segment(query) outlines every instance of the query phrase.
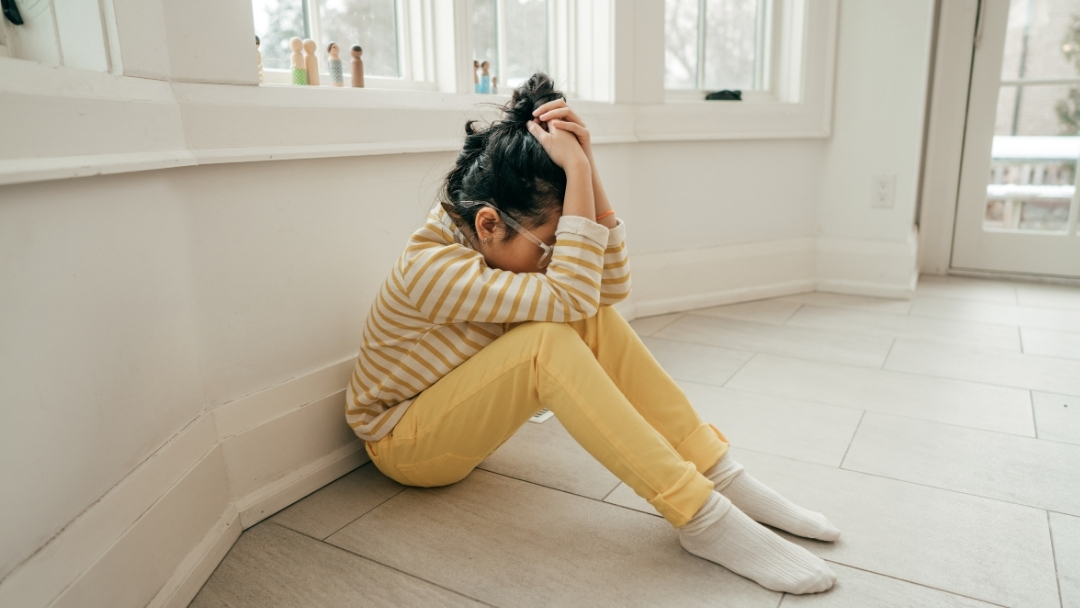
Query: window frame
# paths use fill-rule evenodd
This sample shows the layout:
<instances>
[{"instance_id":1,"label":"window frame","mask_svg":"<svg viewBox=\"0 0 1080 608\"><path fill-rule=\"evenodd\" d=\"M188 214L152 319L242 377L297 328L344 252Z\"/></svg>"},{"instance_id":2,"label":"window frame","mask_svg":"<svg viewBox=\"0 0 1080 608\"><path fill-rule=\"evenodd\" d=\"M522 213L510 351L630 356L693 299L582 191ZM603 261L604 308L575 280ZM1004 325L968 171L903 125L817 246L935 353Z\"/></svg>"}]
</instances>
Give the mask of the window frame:
<instances>
[{"instance_id":1,"label":"window frame","mask_svg":"<svg viewBox=\"0 0 1080 608\"><path fill-rule=\"evenodd\" d=\"M394 4L399 76L395 77L365 75L365 88L422 91L435 91L439 89L435 77L433 31L434 8L431 0L393 0ZM323 38L321 27L319 5L325 0L301 0L307 14L307 37L315 41L319 63L320 81L328 81L330 76L322 50L328 41ZM262 84L292 86L290 69L264 68L264 79ZM351 71L346 65L350 60L346 47L342 47L342 54L344 87L351 88Z\"/></svg>"}]
</instances>

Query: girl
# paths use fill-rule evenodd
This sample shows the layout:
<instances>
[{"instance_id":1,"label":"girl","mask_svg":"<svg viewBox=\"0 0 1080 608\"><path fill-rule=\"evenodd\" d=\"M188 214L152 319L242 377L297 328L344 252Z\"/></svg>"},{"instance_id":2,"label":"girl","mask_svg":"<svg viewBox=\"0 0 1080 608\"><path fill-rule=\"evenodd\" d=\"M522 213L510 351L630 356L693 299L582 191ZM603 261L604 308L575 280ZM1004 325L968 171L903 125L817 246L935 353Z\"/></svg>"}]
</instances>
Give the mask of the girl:
<instances>
[{"instance_id":1,"label":"girl","mask_svg":"<svg viewBox=\"0 0 1080 608\"><path fill-rule=\"evenodd\" d=\"M460 481L542 407L551 409L575 440L677 528L682 547L776 591L811 594L831 588L836 576L821 559L780 537L754 520L809 538L832 541L840 534L821 514L800 508L750 477L727 453L729 443L717 428L702 422L680 388L663 370L612 305L629 294L629 270L622 222L616 219L593 162L589 132L545 74L536 74L512 94L502 119L483 129L469 121L463 150L447 176L441 202L411 239L372 306L348 392L347 419L381 472L402 484L430 488Z\"/></svg>"}]
</instances>

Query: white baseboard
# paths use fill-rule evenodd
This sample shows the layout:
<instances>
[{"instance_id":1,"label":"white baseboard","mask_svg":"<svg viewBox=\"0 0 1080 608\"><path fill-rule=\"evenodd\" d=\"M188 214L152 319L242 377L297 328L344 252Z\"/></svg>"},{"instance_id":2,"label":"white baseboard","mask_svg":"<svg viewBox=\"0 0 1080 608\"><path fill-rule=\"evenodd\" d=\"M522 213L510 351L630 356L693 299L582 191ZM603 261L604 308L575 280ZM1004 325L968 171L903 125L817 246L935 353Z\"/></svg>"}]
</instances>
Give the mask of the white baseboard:
<instances>
[{"instance_id":1,"label":"white baseboard","mask_svg":"<svg viewBox=\"0 0 1080 608\"><path fill-rule=\"evenodd\" d=\"M818 290L849 294L890 298L909 299L913 296L918 278L918 235L914 226L905 241L893 241L848 239L829 237L819 237L817 242L815 272Z\"/></svg>"},{"instance_id":2,"label":"white baseboard","mask_svg":"<svg viewBox=\"0 0 1080 608\"><path fill-rule=\"evenodd\" d=\"M204 538L177 567L173 576L146 608L186 608L231 548L242 532L239 514L231 503L216 524L209 530Z\"/></svg>"},{"instance_id":3,"label":"white baseboard","mask_svg":"<svg viewBox=\"0 0 1080 608\"><path fill-rule=\"evenodd\" d=\"M369 460L362 442L358 440L340 448L334 452L237 501L240 520L245 529L270 516L355 469Z\"/></svg>"},{"instance_id":4,"label":"white baseboard","mask_svg":"<svg viewBox=\"0 0 1080 608\"><path fill-rule=\"evenodd\" d=\"M0 606L35 608L74 606L148 606L170 608L187 606L245 528L254 524L368 461L363 446L344 421L344 389L354 361L351 357L201 414L0 582ZM286 434L297 441L281 441Z\"/></svg>"},{"instance_id":5,"label":"white baseboard","mask_svg":"<svg viewBox=\"0 0 1080 608\"><path fill-rule=\"evenodd\" d=\"M815 237L797 237L789 239L739 244L679 251L633 254L631 264L632 279L631 298L633 315L642 317L809 291L815 288L814 265Z\"/></svg>"}]
</instances>

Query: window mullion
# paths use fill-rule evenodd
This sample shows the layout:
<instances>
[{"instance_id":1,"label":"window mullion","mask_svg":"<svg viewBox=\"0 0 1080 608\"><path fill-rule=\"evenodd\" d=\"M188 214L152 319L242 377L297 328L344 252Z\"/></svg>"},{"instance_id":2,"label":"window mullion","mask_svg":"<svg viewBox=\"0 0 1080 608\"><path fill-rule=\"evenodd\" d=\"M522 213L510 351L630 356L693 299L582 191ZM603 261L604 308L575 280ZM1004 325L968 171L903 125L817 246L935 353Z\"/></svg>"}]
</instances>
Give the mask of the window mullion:
<instances>
[{"instance_id":1,"label":"window mullion","mask_svg":"<svg viewBox=\"0 0 1080 608\"><path fill-rule=\"evenodd\" d=\"M321 63L318 59L320 52L323 48L323 43L320 19L320 9L319 2L322 0L305 0L304 4L305 14L305 22L308 27L307 36L315 42L315 53L317 65L320 66L319 72L321 73Z\"/></svg>"},{"instance_id":2,"label":"window mullion","mask_svg":"<svg viewBox=\"0 0 1080 608\"><path fill-rule=\"evenodd\" d=\"M506 30L505 17L505 0L496 0L495 5L496 29L495 33L496 41L496 61L492 63L493 70L500 79L500 84L506 87L507 78L505 66L507 64L506 57L506 38L505 34Z\"/></svg>"},{"instance_id":3,"label":"window mullion","mask_svg":"<svg viewBox=\"0 0 1080 608\"><path fill-rule=\"evenodd\" d=\"M707 0L698 0L698 29L697 36L695 80L696 88L700 90L705 89L705 67L704 63L705 57L706 14Z\"/></svg>"}]
</instances>

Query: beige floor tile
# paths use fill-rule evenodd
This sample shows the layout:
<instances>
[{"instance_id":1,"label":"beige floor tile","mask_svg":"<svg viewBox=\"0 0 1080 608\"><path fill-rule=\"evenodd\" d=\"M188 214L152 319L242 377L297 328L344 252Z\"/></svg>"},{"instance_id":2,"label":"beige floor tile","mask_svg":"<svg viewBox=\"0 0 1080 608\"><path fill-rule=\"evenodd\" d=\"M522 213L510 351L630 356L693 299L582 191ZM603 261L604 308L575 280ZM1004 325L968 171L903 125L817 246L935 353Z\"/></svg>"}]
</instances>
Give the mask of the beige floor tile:
<instances>
[{"instance_id":1,"label":"beige floor tile","mask_svg":"<svg viewBox=\"0 0 1080 608\"><path fill-rule=\"evenodd\" d=\"M1032 391L1032 397L1037 431L1040 439L1080 445L1080 396L1062 395Z\"/></svg>"},{"instance_id":2,"label":"beige floor tile","mask_svg":"<svg viewBox=\"0 0 1080 608\"><path fill-rule=\"evenodd\" d=\"M297 502L272 517L273 522L315 538L323 539L399 492L405 487L385 476L370 462Z\"/></svg>"},{"instance_id":3,"label":"beige floor tile","mask_svg":"<svg viewBox=\"0 0 1080 608\"><path fill-rule=\"evenodd\" d=\"M698 382L720 386L730 379L753 355L751 352L647 337L641 339L653 356L669 375L676 379Z\"/></svg>"},{"instance_id":4,"label":"beige floor tile","mask_svg":"<svg viewBox=\"0 0 1080 608\"><path fill-rule=\"evenodd\" d=\"M749 351L778 354L814 360L829 361L871 367L880 367L892 343L892 339L833 331L826 331L787 326L776 326L739 320L708 317L694 314L688 314L655 334L657 338Z\"/></svg>"},{"instance_id":5,"label":"beige floor tile","mask_svg":"<svg viewBox=\"0 0 1080 608\"><path fill-rule=\"evenodd\" d=\"M1057 513L1049 513L1050 525L1054 546L1062 604L1062 608L1080 608L1080 518Z\"/></svg>"},{"instance_id":6,"label":"beige floor tile","mask_svg":"<svg viewBox=\"0 0 1080 608\"><path fill-rule=\"evenodd\" d=\"M893 347L883 369L958 379L1004 386L1074 395L1080 395L1080 361L1006 352L996 350L955 347L898 339Z\"/></svg>"},{"instance_id":7,"label":"beige floor tile","mask_svg":"<svg viewBox=\"0 0 1080 608\"><path fill-rule=\"evenodd\" d=\"M1020 351L1019 330L1014 327L887 313L822 307L808 305L803 307L787 321L787 325L824 330L846 331L891 338L911 338L927 341Z\"/></svg>"},{"instance_id":8,"label":"beige floor tile","mask_svg":"<svg viewBox=\"0 0 1080 608\"><path fill-rule=\"evenodd\" d=\"M1019 327L1027 327L1063 331L1080 332L1080 310L1073 310L943 299L931 298L917 298L910 313L911 315L985 323L991 323Z\"/></svg>"},{"instance_id":9,"label":"beige floor tile","mask_svg":"<svg viewBox=\"0 0 1080 608\"><path fill-rule=\"evenodd\" d=\"M995 605L924 586L837 564L829 564L837 576L837 582L829 594L785 595L779 608L989 608L994 608Z\"/></svg>"},{"instance_id":10,"label":"beige floor tile","mask_svg":"<svg viewBox=\"0 0 1080 608\"><path fill-rule=\"evenodd\" d=\"M992 281L960 277L921 275L915 293L916 299L924 297L932 297L1013 304L1017 303L1016 282Z\"/></svg>"},{"instance_id":11,"label":"beige floor tile","mask_svg":"<svg viewBox=\"0 0 1080 608\"><path fill-rule=\"evenodd\" d=\"M1080 287L1070 286L1027 284L1019 283L1017 287L1018 303L1022 305L1080 310Z\"/></svg>"},{"instance_id":12,"label":"beige floor tile","mask_svg":"<svg viewBox=\"0 0 1080 608\"><path fill-rule=\"evenodd\" d=\"M1021 328L1023 352L1036 355L1075 359L1080 360L1080 332L1069 332L1028 328Z\"/></svg>"},{"instance_id":13,"label":"beige floor tile","mask_svg":"<svg viewBox=\"0 0 1080 608\"><path fill-rule=\"evenodd\" d=\"M1051 546L1045 511L1014 504L738 449L732 454L753 476L801 506L824 513L842 532L835 544L809 540L782 533L785 538L807 547L824 559L985 601L1018 608L1053 608L1059 606Z\"/></svg>"},{"instance_id":14,"label":"beige floor tile","mask_svg":"<svg viewBox=\"0 0 1080 608\"><path fill-rule=\"evenodd\" d=\"M528 422L493 454L478 465L481 469L598 500L607 495L620 481L574 440L557 419L553 417L542 423Z\"/></svg>"},{"instance_id":15,"label":"beige floor tile","mask_svg":"<svg viewBox=\"0 0 1080 608\"><path fill-rule=\"evenodd\" d=\"M661 519L483 471L476 471L458 484L436 489L408 489L331 537L328 541L393 567L498 606L706 606L721 602L733 606L775 608L780 596L721 567L686 553L679 545L675 531Z\"/></svg>"},{"instance_id":16,"label":"beige floor tile","mask_svg":"<svg viewBox=\"0 0 1080 608\"><path fill-rule=\"evenodd\" d=\"M868 369L829 363L821 363L768 355L757 355L726 384L727 388L770 394L792 399L800 399L977 428L1034 437L1034 428L1029 391L1025 390L892 371Z\"/></svg>"},{"instance_id":17,"label":"beige floor tile","mask_svg":"<svg viewBox=\"0 0 1080 608\"><path fill-rule=\"evenodd\" d=\"M604 498L604 502L635 510L644 513L660 518L660 514L644 499L637 495L629 486L624 483L620 483L608 496Z\"/></svg>"},{"instance_id":18,"label":"beige floor tile","mask_svg":"<svg viewBox=\"0 0 1080 608\"><path fill-rule=\"evenodd\" d=\"M735 445L749 449L838 467L862 415L861 410L722 388L688 382L679 382L704 421L712 423Z\"/></svg>"},{"instance_id":19,"label":"beige floor tile","mask_svg":"<svg viewBox=\"0 0 1080 608\"><path fill-rule=\"evenodd\" d=\"M864 417L843 463L843 468L1045 509L1080 515L1080 446L954 426L871 412Z\"/></svg>"},{"instance_id":20,"label":"beige floor tile","mask_svg":"<svg viewBox=\"0 0 1080 608\"><path fill-rule=\"evenodd\" d=\"M324 608L366 606L477 606L484 605L466 597L271 523L264 522L244 532L191 603L190 608L292 608L304 606Z\"/></svg>"},{"instance_id":21,"label":"beige floor tile","mask_svg":"<svg viewBox=\"0 0 1080 608\"><path fill-rule=\"evenodd\" d=\"M821 292L811 292L778 298L777 301L793 302L818 306L834 307L883 313L906 315L912 305L912 300L889 299Z\"/></svg>"},{"instance_id":22,"label":"beige floor tile","mask_svg":"<svg viewBox=\"0 0 1080 608\"><path fill-rule=\"evenodd\" d=\"M668 314L639 318L630 322L631 327L637 332L639 336L649 336L680 317L683 313Z\"/></svg>"},{"instance_id":23,"label":"beige floor tile","mask_svg":"<svg viewBox=\"0 0 1080 608\"><path fill-rule=\"evenodd\" d=\"M693 310L693 314L723 318L728 318L777 325L783 324L801 305L796 302L790 302L773 299L768 299Z\"/></svg>"}]
</instances>

